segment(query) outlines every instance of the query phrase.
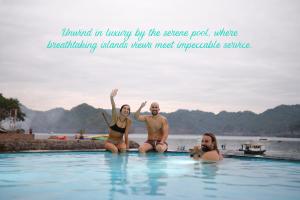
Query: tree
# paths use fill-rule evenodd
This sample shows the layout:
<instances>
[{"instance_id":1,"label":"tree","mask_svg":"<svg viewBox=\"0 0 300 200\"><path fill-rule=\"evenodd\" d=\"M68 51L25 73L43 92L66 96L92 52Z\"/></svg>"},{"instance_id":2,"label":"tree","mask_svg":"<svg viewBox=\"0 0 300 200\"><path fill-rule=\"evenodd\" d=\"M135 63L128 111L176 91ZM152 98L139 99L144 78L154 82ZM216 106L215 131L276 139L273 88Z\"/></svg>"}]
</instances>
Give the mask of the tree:
<instances>
[{"instance_id":1,"label":"tree","mask_svg":"<svg viewBox=\"0 0 300 200\"><path fill-rule=\"evenodd\" d=\"M20 104L18 100L13 98L5 98L0 92L0 122L4 120L13 115L14 115L15 111L17 113L16 118L17 121L24 121L26 115L21 111Z\"/></svg>"}]
</instances>

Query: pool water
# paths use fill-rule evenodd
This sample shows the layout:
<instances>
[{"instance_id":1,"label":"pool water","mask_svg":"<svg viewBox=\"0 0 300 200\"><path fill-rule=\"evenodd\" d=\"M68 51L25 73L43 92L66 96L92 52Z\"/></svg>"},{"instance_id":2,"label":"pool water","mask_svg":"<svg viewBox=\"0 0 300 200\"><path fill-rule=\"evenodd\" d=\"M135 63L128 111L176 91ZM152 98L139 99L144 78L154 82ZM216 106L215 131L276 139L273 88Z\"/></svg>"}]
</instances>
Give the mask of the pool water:
<instances>
[{"instance_id":1,"label":"pool water","mask_svg":"<svg viewBox=\"0 0 300 200\"><path fill-rule=\"evenodd\" d=\"M187 153L169 153L161 154L151 153L143 155L134 152L116 155L106 152L66 152L62 153L10 153L0 154L0 200L7 200L20 199L25 200L60 200L64 199L75 200L84 199L93 200L114 199L118 200L129 199L133 200L138 199L144 200L149 199L224 199L233 200L237 199L246 200L261 199L266 200L299 199L300 193L300 162L282 161L257 158L226 158L218 163L206 163L192 160Z\"/></svg>"}]
</instances>

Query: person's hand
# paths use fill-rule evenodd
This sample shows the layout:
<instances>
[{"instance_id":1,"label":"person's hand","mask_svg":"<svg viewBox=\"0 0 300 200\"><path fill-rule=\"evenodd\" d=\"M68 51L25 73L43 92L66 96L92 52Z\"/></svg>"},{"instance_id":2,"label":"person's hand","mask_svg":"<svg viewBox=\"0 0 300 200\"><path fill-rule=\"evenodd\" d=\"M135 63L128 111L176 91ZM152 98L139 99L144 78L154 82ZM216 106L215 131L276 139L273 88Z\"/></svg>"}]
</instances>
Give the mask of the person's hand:
<instances>
[{"instance_id":1,"label":"person's hand","mask_svg":"<svg viewBox=\"0 0 300 200\"><path fill-rule=\"evenodd\" d=\"M146 101L142 103L140 107L142 108L145 107L145 106L147 102L148 101Z\"/></svg>"},{"instance_id":2,"label":"person's hand","mask_svg":"<svg viewBox=\"0 0 300 200\"><path fill-rule=\"evenodd\" d=\"M114 91L113 89L110 95L111 97L115 97L117 95L118 89L114 89Z\"/></svg>"}]
</instances>

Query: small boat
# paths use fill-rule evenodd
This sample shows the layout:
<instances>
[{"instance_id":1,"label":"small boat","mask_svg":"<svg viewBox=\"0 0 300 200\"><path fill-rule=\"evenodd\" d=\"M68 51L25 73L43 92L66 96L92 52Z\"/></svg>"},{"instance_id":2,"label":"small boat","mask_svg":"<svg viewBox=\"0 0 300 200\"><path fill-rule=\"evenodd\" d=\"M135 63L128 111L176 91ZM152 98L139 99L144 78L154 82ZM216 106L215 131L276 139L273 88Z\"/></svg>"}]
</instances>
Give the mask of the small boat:
<instances>
[{"instance_id":1,"label":"small boat","mask_svg":"<svg viewBox=\"0 0 300 200\"><path fill-rule=\"evenodd\" d=\"M63 135L58 135L60 136L51 136L47 139L61 140L67 140L67 136Z\"/></svg>"},{"instance_id":2,"label":"small boat","mask_svg":"<svg viewBox=\"0 0 300 200\"><path fill-rule=\"evenodd\" d=\"M266 151L264 145L260 144L250 143L245 143L247 144L242 144L241 149L238 150L240 151L244 151L244 154L259 155L261 155L265 153Z\"/></svg>"},{"instance_id":3,"label":"small boat","mask_svg":"<svg viewBox=\"0 0 300 200\"><path fill-rule=\"evenodd\" d=\"M3 128L0 127L0 133L7 133L8 131Z\"/></svg>"},{"instance_id":4,"label":"small boat","mask_svg":"<svg viewBox=\"0 0 300 200\"><path fill-rule=\"evenodd\" d=\"M92 140L106 140L108 138L108 134L99 134L97 135L96 135L85 137Z\"/></svg>"},{"instance_id":5,"label":"small boat","mask_svg":"<svg viewBox=\"0 0 300 200\"><path fill-rule=\"evenodd\" d=\"M260 138L259 141L267 141L269 139L265 138Z\"/></svg>"}]
</instances>

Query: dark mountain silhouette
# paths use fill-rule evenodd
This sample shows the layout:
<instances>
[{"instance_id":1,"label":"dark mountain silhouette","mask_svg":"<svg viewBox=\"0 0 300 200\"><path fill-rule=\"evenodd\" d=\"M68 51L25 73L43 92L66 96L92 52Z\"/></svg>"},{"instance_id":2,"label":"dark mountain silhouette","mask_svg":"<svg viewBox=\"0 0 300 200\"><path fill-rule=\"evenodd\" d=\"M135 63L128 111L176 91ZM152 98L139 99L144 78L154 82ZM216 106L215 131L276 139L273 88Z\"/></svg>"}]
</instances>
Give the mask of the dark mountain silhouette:
<instances>
[{"instance_id":1,"label":"dark mountain silhouette","mask_svg":"<svg viewBox=\"0 0 300 200\"><path fill-rule=\"evenodd\" d=\"M169 113L160 113L168 118L171 134L199 134L205 132L213 132L219 135L235 135L239 136L243 135L254 136L273 136L296 137L300 137L300 104L295 105L281 105L259 114L250 111L238 112L229 112L223 111L217 114L211 112L180 110ZM22 105L22 109L26 116L26 120L23 124L24 129L32 127L35 132L60 132L73 133L77 132L81 129L85 129L89 133L107 132L107 126L101 114L106 112L106 116L110 119L110 110L106 110L99 108L97 109L87 104L82 104L75 107L70 110L66 110L62 108L57 108L44 112L31 110ZM146 131L144 123L136 121L131 117L134 123L131 132L138 133L145 133Z\"/></svg>"},{"instance_id":2,"label":"dark mountain silhouette","mask_svg":"<svg viewBox=\"0 0 300 200\"><path fill-rule=\"evenodd\" d=\"M23 112L25 112L27 117L24 124L24 127L27 128L31 127L35 132L48 132L75 133L82 129L89 133L107 132L107 126L104 121L102 116L102 112L107 113L102 109L97 109L89 105L84 103L75 107L70 110L66 110L62 108L57 108L49 110L44 112L31 110L22 105ZM110 115L106 114L109 119L110 119Z\"/></svg>"},{"instance_id":3,"label":"dark mountain silhouette","mask_svg":"<svg viewBox=\"0 0 300 200\"><path fill-rule=\"evenodd\" d=\"M181 132L185 131L191 134L195 133L214 132L220 135L238 135L261 136L277 136L296 137L300 137L300 105L282 105L275 108L267 110L259 115L249 111L239 112L229 112L223 111L217 114L207 112L179 110L173 113L166 114L169 120L170 126L174 132Z\"/></svg>"}]
</instances>

